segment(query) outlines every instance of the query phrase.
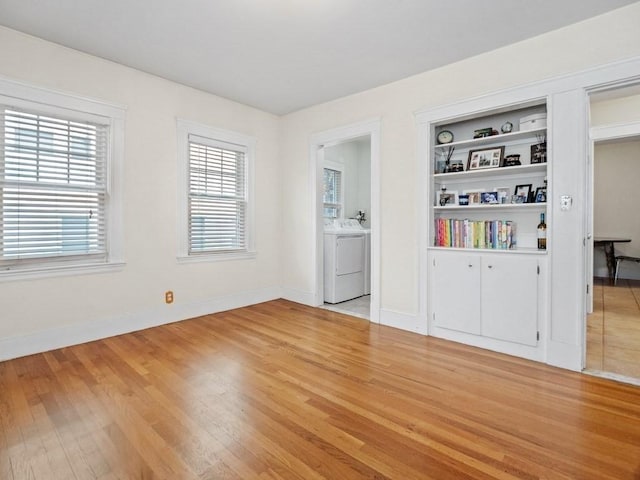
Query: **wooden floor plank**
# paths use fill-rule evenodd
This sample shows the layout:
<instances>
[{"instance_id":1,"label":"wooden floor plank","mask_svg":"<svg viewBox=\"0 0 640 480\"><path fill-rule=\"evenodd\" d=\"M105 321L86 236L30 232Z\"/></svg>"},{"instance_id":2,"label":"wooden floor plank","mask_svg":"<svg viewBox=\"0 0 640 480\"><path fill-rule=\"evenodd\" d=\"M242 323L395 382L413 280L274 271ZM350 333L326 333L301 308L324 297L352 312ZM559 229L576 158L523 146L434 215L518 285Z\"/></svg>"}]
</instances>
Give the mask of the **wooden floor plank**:
<instances>
[{"instance_id":1,"label":"wooden floor plank","mask_svg":"<svg viewBox=\"0 0 640 480\"><path fill-rule=\"evenodd\" d=\"M607 279L594 278L594 309L587 319L587 344L586 369L616 374L628 377L640 379L640 281L620 279L616 285L611 285Z\"/></svg>"},{"instance_id":2,"label":"wooden floor plank","mask_svg":"<svg viewBox=\"0 0 640 480\"><path fill-rule=\"evenodd\" d=\"M279 300L33 356L0 363L0 478L9 480L42 479L296 479L578 479L619 480L640 478L640 388L553 368L546 365L373 324L359 318ZM615 298L617 312L625 312L633 289Z\"/></svg>"}]
</instances>

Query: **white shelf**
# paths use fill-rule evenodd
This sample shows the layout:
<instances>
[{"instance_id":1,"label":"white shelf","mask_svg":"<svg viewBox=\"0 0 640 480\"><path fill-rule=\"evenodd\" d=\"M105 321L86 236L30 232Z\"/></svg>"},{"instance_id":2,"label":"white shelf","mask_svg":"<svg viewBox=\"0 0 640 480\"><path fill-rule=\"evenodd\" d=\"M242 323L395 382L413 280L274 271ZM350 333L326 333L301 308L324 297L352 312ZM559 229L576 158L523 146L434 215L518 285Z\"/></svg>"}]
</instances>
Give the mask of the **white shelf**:
<instances>
[{"instance_id":1,"label":"white shelf","mask_svg":"<svg viewBox=\"0 0 640 480\"><path fill-rule=\"evenodd\" d=\"M445 180L452 182L462 179L496 177L501 177L514 175L542 173L546 172L547 168L547 163L541 163L537 164L533 164L508 167L499 167L465 171L461 172L441 173L432 175L437 183L441 183Z\"/></svg>"},{"instance_id":2,"label":"white shelf","mask_svg":"<svg viewBox=\"0 0 640 480\"><path fill-rule=\"evenodd\" d=\"M534 137L537 135L546 133L547 128L539 128L541 129L536 129L520 131L496 135L474 139L463 140L446 144L435 144L434 149L447 149L450 147L466 147L479 146L493 144L497 144L503 141L507 142L508 141Z\"/></svg>"},{"instance_id":3,"label":"white shelf","mask_svg":"<svg viewBox=\"0 0 640 480\"><path fill-rule=\"evenodd\" d=\"M547 204L544 202L540 202L536 203L508 204L487 204L463 206L459 205L443 206L433 206L434 211L494 211L492 210L501 211L519 211L526 210L545 209Z\"/></svg>"},{"instance_id":4,"label":"white shelf","mask_svg":"<svg viewBox=\"0 0 640 480\"><path fill-rule=\"evenodd\" d=\"M485 254L485 253L508 254L544 255L547 255L547 250L541 250L534 248L523 248L517 247L513 249L492 249L470 248L447 247L429 246L428 250L442 251L465 252L465 253L474 252Z\"/></svg>"}]
</instances>

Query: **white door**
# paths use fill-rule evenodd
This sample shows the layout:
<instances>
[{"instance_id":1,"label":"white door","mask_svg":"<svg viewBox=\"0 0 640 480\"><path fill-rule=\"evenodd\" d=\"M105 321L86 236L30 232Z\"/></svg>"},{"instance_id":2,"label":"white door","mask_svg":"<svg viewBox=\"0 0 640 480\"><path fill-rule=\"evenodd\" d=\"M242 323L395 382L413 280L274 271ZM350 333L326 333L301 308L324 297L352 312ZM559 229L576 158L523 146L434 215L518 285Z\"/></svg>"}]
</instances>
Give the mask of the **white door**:
<instances>
[{"instance_id":1,"label":"white door","mask_svg":"<svg viewBox=\"0 0 640 480\"><path fill-rule=\"evenodd\" d=\"M440 253L433 255L432 266L433 270L432 281L432 296L434 319L434 326L474 334L480 334L480 257L455 254Z\"/></svg>"},{"instance_id":2,"label":"white door","mask_svg":"<svg viewBox=\"0 0 640 480\"><path fill-rule=\"evenodd\" d=\"M586 172L586 195L588 200L585 205L586 223L585 228L587 235L585 241L585 253L586 293L586 314L593 313L593 231L594 227L593 206L594 178L594 142L591 141L588 156Z\"/></svg>"},{"instance_id":3,"label":"white door","mask_svg":"<svg viewBox=\"0 0 640 480\"><path fill-rule=\"evenodd\" d=\"M507 257L488 256L482 257L482 335L493 338L533 346L537 346L538 318L538 262L535 258L511 256Z\"/></svg>"}]
</instances>

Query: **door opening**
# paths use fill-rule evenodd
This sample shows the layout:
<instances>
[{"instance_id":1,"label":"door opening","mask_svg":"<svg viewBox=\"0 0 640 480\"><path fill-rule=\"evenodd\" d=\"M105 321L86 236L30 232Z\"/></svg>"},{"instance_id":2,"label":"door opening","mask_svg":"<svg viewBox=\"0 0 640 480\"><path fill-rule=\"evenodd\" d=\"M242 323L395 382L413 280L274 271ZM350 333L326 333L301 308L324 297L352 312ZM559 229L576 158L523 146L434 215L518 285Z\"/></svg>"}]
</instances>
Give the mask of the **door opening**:
<instances>
[{"instance_id":1,"label":"door opening","mask_svg":"<svg viewBox=\"0 0 640 480\"><path fill-rule=\"evenodd\" d=\"M640 183L640 86L635 85L590 94L591 123L590 127L591 157L589 172L590 180L587 185L588 197L586 270L588 277L585 359L585 367L587 371L628 380L640 381L640 277L640 263L628 259L640 258L640 217L635 200L635 190Z\"/></svg>"},{"instance_id":2,"label":"door opening","mask_svg":"<svg viewBox=\"0 0 640 480\"><path fill-rule=\"evenodd\" d=\"M312 175L312 199L315 222L315 305L379 322L379 120L344 127L314 135L311 141L310 156Z\"/></svg>"}]
</instances>

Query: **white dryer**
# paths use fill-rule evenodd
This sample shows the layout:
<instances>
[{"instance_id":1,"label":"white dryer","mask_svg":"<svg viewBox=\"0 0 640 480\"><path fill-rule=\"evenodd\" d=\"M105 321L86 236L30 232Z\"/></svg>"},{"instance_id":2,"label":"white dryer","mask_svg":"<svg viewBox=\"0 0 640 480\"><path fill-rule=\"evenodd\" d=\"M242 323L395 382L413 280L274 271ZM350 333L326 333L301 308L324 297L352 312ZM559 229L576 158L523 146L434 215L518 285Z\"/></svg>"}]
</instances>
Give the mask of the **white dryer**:
<instances>
[{"instance_id":1,"label":"white dryer","mask_svg":"<svg viewBox=\"0 0 640 480\"><path fill-rule=\"evenodd\" d=\"M325 229L324 238L324 301L330 303L338 303L365 295L365 275L369 273L366 263L367 235L360 225L350 225L332 225Z\"/></svg>"}]
</instances>

